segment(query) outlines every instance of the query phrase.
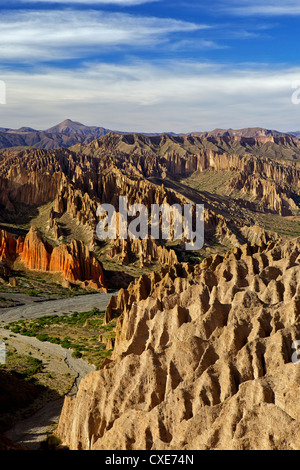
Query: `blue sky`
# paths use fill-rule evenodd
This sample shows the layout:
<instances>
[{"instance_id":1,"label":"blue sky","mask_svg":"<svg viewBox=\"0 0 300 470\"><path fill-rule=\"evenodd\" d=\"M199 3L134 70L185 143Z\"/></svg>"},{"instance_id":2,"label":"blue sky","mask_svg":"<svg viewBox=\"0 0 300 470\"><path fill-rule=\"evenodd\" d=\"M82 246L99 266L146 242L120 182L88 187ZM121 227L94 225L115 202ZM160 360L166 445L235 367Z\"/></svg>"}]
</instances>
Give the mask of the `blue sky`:
<instances>
[{"instance_id":1,"label":"blue sky","mask_svg":"<svg viewBox=\"0 0 300 470\"><path fill-rule=\"evenodd\" d=\"M158 132L170 131L179 132L210 130L217 127L228 128L254 127L258 126L287 131L300 129L300 105L292 104L291 97L294 89L300 88L300 69L298 49L300 10L300 1L256 0L219 0L203 1L181 0L128 0L34 1L11 0L0 3L0 79L6 83L7 103L0 106L0 126L17 128L24 125L45 129L67 118L82 122L87 125L97 125L120 130Z\"/></svg>"}]
</instances>

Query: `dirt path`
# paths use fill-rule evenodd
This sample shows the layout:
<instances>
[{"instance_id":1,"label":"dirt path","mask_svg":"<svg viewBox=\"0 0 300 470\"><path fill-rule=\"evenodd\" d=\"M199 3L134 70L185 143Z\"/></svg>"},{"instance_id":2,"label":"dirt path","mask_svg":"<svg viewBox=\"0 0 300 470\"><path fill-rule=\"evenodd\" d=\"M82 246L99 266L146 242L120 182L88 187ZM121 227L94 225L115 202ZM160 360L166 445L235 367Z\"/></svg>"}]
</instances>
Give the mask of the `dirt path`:
<instances>
[{"instance_id":1,"label":"dirt path","mask_svg":"<svg viewBox=\"0 0 300 470\"><path fill-rule=\"evenodd\" d=\"M28 337L16 334L8 339L9 345L14 347L19 354L27 354L30 352L35 357L42 360L48 372L56 375L56 377L70 375L75 380L72 388L68 395L72 395L76 394L81 379L92 370L96 370L94 366L80 359L73 358L71 355L73 351L64 349L59 345L39 341L33 337ZM39 408L33 415L15 424L10 430L5 433L14 443L20 444L34 450L39 450L41 442L45 440L50 429L54 427L58 422L64 399L63 397L42 405L44 406ZM4 329L0 329L0 339L6 337L8 332Z\"/></svg>"},{"instance_id":2,"label":"dirt path","mask_svg":"<svg viewBox=\"0 0 300 470\"><path fill-rule=\"evenodd\" d=\"M71 376L74 380L73 386L68 395L76 394L81 379L92 370L96 370L94 366L80 359L72 358L72 350L66 350L59 345L46 342L41 342L33 337L29 337L17 334L10 336L7 329L0 328L0 340L6 337L5 341L16 350L18 354L25 355L31 354L35 357L41 360L48 373L60 377ZM0 319L6 323L15 320L22 318L37 318L46 315L59 314L76 311L81 312L88 311L95 307L101 310L105 310L112 294L94 294L75 297L70 299L63 299L39 302L29 301L21 306L4 309L2 308L0 312ZM46 440L49 431L57 425L63 404L64 399L63 397L47 403L37 408L36 412L29 417L20 421L5 433L13 442L27 447L32 450L38 450L42 442Z\"/></svg>"},{"instance_id":3,"label":"dirt path","mask_svg":"<svg viewBox=\"0 0 300 470\"><path fill-rule=\"evenodd\" d=\"M90 294L54 300L45 300L39 301L37 298L31 299L21 294L20 296L10 294L10 297L19 302L19 306L4 308L0 308L0 321L7 322L16 321L22 318L32 319L47 315L67 313L76 311L77 312L83 312L88 311L95 307L101 310L105 310L111 297L113 294L95 293L97 294Z\"/></svg>"}]
</instances>

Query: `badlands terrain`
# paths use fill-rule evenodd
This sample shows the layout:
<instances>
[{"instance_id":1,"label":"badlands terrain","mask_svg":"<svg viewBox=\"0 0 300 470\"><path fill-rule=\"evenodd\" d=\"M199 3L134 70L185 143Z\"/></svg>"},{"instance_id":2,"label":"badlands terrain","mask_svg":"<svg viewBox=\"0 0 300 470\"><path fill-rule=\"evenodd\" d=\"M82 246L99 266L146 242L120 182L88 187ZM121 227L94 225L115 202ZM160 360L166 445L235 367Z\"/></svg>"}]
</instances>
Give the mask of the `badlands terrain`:
<instances>
[{"instance_id":1,"label":"badlands terrain","mask_svg":"<svg viewBox=\"0 0 300 470\"><path fill-rule=\"evenodd\" d=\"M92 341L92 354L82 347L79 357L91 361L92 371L81 375L81 380L71 394L72 384L60 385L60 398L65 397L52 431L58 445L71 449L124 450L269 449L300 450L299 409L300 371L294 346L300 338L299 312L300 242L300 140L295 135L261 129L221 130L180 135L168 134L152 135L114 132L101 128L90 128L68 120L47 131L1 129L0 172L0 320L6 332L7 347L14 348L10 334L43 336L44 343L54 339L62 346L64 331L58 318L54 324L49 318L89 312L82 323L68 323L68 336L78 343L80 335ZM201 250L186 251L184 240L122 239L100 241L96 234L98 204L111 203L118 209L119 196L127 196L128 204L141 203L150 210L152 204L204 204L205 244ZM0 430L13 441L2 440L2 448L27 445L3 424ZM14 373L3 366L0 371L5 377L3 394L7 393L9 381L15 380ZM28 405L28 380L18 407ZM29 294L35 307L23 301ZM40 325L31 323L40 316Z\"/></svg>"}]
</instances>

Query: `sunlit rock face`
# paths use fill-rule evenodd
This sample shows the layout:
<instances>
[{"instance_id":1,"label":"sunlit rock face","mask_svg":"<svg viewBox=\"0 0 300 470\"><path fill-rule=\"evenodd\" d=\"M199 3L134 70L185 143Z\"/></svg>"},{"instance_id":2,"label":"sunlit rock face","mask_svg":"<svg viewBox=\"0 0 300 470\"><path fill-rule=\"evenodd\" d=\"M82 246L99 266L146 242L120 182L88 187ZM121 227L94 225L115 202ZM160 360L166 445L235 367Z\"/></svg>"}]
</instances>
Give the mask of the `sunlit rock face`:
<instances>
[{"instance_id":1,"label":"sunlit rock face","mask_svg":"<svg viewBox=\"0 0 300 470\"><path fill-rule=\"evenodd\" d=\"M150 449L154 450L225 449L300 449L300 408L297 400L299 385L300 365L295 363L294 341L300 338L299 308L300 244L298 240L284 244L272 242L266 245L254 246L246 245L228 252L225 256L214 256L195 267L178 264L137 280L111 300L106 313L106 321L118 316L117 336L112 361L83 378L76 398L66 398L57 432L59 437L72 449Z\"/></svg>"},{"instance_id":2,"label":"sunlit rock face","mask_svg":"<svg viewBox=\"0 0 300 470\"><path fill-rule=\"evenodd\" d=\"M75 240L68 244L63 244L53 248L48 242L44 240L41 233L36 227L32 226L25 238L20 237L16 240L5 231L1 231L0 236L0 260L13 263L17 261L21 261L27 269L36 271L53 272L61 273L64 279L71 282L86 282L97 288L103 288L105 283L103 269L101 264L96 257L83 242Z\"/></svg>"}]
</instances>

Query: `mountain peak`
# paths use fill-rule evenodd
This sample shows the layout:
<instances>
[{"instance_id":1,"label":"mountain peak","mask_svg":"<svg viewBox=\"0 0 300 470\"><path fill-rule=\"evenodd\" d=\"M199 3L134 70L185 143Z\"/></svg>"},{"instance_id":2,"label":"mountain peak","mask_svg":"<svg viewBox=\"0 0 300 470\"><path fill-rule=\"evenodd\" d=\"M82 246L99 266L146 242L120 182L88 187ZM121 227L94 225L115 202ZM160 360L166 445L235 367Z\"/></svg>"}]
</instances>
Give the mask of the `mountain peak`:
<instances>
[{"instance_id":1,"label":"mountain peak","mask_svg":"<svg viewBox=\"0 0 300 470\"><path fill-rule=\"evenodd\" d=\"M66 119L60 123L46 130L46 132L53 133L73 133L81 130L86 130L88 126L86 126L81 123L74 121L70 119Z\"/></svg>"}]
</instances>

